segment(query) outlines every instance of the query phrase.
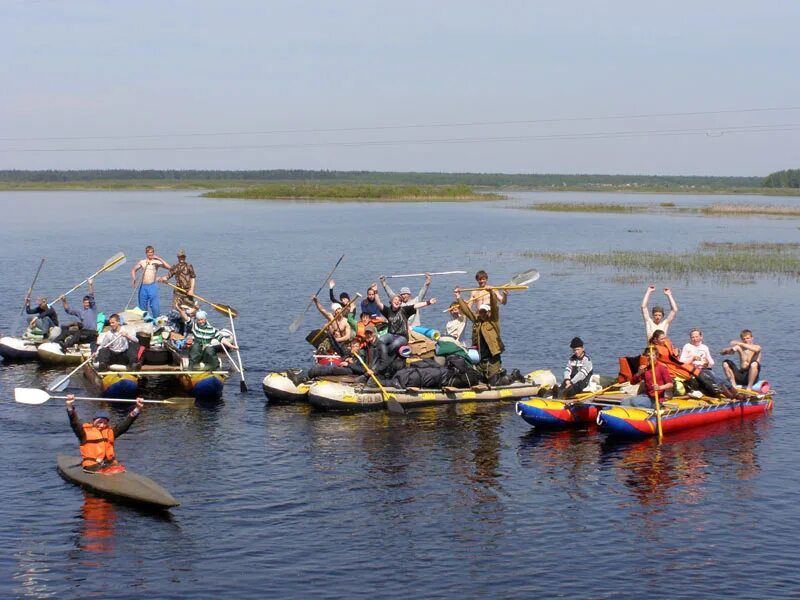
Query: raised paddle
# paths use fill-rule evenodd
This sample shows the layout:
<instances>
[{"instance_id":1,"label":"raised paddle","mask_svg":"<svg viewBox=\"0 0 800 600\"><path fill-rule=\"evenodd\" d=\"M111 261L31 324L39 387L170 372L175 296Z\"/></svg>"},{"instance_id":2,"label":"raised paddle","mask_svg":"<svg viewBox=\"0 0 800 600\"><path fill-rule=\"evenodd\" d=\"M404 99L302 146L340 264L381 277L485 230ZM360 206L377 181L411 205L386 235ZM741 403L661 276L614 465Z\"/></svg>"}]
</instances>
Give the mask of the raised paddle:
<instances>
[{"instance_id":1,"label":"raised paddle","mask_svg":"<svg viewBox=\"0 0 800 600\"><path fill-rule=\"evenodd\" d=\"M303 312L294 319L289 326L289 331L293 333L298 329L310 308L313 303L313 299L306 307ZM345 256L344 253L335 264L314 296L317 297L328 282L339 265Z\"/></svg>"},{"instance_id":2,"label":"raised paddle","mask_svg":"<svg viewBox=\"0 0 800 600\"><path fill-rule=\"evenodd\" d=\"M355 349L352 353L354 357L358 360L367 373L377 385L380 391L384 401L390 414L405 414L405 411L401 404L384 388L375 374L360 356Z\"/></svg>"},{"instance_id":3,"label":"raised paddle","mask_svg":"<svg viewBox=\"0 0 800 600\"><path fill-rule=\"evenodd\" d=\"M139 281L139 289L141 286L141 280L137 273L136 279L135 277L133 289L124 310L128 310L135 294L136 294L137 290L136 281ZM143 279L144 272L143 270L142 273L142 277Z\"/></svg>"},{"instance_id":4,"label":"raised paddle","mask_svg":"<svg viewBox=\"0 0 800 600\"><path fill-rule=\"evenodd\" d=\"M234 308L224 304L212 302L202 297L195 293L190 296L207 304L222 314L227 316L238 317L238 312ZM184 294L189 295L188 291L184 289L165 281L164 283L170 287Z\"/></svg>"},{"instance_id":5,"label":"raised paddle","mask_svg":"<svg viewBox=\"0 0 800 600\"><path fill-rule=\"evenodd\" d=\"M48 306L52 306L57 301L64 298L71 293L86 283L90 279L94 278L101 273L114 270L126 262L126 258L123 252L119 252L108 259L100 269L66 292L57 297L52 303L48 304Z\"/></svg>"},{"instance_id":6,"label":"raised paddle","mask_svg":"<svg viewBox=\"0 0 800 600\"><path fill-rule=\"evenodd\" d=\"M360 293L356 293L355 297L353 298L341 308L334 312L333 316L329 319L325 325L317 331L314 335L307 339L311 345L315 345L315 343L322 335L329 325L330 325L343 314L347 314L347 311L351 305L357 301L362 296Z\"/></svg>"},{"instance_id":7,"label":"raised paddle","mask_svg":"<svg viewBox=\"0 0 800 600\"><path fill-rule=\"evenodd\" d=\"M426 274L432 276L437 275L465 274L467 271L458 270L454 270L452 271L436 272L432 272ZM412 273L410 274L400 274L387 276L390 278L403 278L412 277L425 276L426 273Z\"/></svg>"},{"instance_id":8,"label":"raised paddle","mask_svg":"<svg viewBox=\"0 0 800 600\"><path fill-rule=\"evenodd\" d=\"M654 349L652 345L648 345L648 350L649 354L653 389L654 395L654 403L656 416L658 439L660 442L663 438L663 431L661 419L661 414L658 387L656 376L655 364Z\"/></svg>"},{"instance_id":9,"label":"raised paddle","mask_svg":"<svg viewBox=\"0 0 800 600\"><path fill-rule=\"evenodd\" d=\"M492 286L492 289L496 290L507 291L527 290L530 287L527 285L515 285L505 284L498 286ZM460 288L462 292L469 291L481 291L487 288Z\"/></svg>"},{"instance_id":10,"label":"raised paddle","mask_svg":"<svg viewBox=\"0 0 800 600\"><path fill-rule=\"evenodd\" d=\"M43 390L32 388L14 388L14 398L17 403L32 405L38 405L43 404L51 399L61 399L65 400L69 396L59 396L51 395L47 392ZM174 397L164 400L143 400L144 403L178 406L190 406L194 404L195 399L191 397ZM115 402L136 403L136 399L101 398L95 397L82 397L74 396L75 400L106 402Z\"/></svg>"},{"instance_id":11,"label":"raised paddle","mask_svg":"<svg viewBox=\"0 0 800 600\"><path fill-rule=\"evenodd\" d=\"M573 403L585 403L589 400L595 397L603 394L608 391L612 389L624 385L630 382L615 382L609 386L602 389L598 391L590 393L585 396L577 396L573 398L566 399L564 400L569 400Z\"/></svg>"},{"instance_id":12,"label":"raised paddle","mask_svg":"<svg viewBox=\"0 0 800 600\"><path fill-rule=\"evenodd\" d=\"M44 264L46 258L42 258L29 288L28 289L23 302L19 316L14 326L15 333L18 329L20 319L24 316L26 308L30 301L32 295L33 289Z\"/></svg>"}]
</instances>

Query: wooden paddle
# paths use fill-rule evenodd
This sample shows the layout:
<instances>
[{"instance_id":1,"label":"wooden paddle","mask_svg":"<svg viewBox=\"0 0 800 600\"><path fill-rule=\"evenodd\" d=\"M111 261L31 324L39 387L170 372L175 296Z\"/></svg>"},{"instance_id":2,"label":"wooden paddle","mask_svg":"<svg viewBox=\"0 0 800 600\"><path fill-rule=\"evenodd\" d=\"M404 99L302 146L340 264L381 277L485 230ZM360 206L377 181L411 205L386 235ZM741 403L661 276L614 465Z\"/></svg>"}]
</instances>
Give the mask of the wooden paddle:
<instances>
[{"instance_id":1,"label":"wooden paddle","mask_svg":"<svg viewBox=\"0 0 800 600\"><path fill-rule=\"evenodd\" d=\"M654 402L656 415L658 439L660 442L663 438L663 431L661 419L660 403L659 399L658 386L656 376L654 352L653 346L649 344L648 349L651 366L651 372L654 397Z\"/></svg>"},{"instance_id":2,"label":"wooden paddle","mask_svg":"<svg viewBox=\"0 0 800 600\"><path fill-rule=\"evenodd\" d=\"M182 293L197 299L207 304L220 313L227 316L236 317L239 315L237 310L225 304L212 302L194 293L190 295L188 291L175 285L165 281L164 283L170 287Z\"/></svg>"},{"instance_id":3,"label":"wooden paddle","mask_svg":"<svg viewBox=\"0 0 800 600\"><path fill-rule=\"evenodd\" d=\"M457 270L452 270L454 271L434 272L427 273L427 274L432 276L437 275L465 274L467 271ZM412 277L425 276L426 273L410 273L412 274L400 274L387 276L390 278L403 278Z\"/></svg>"},{"instance_id":4,"label":"wooden paddle","mask_svg":"<svg viewBox=\"0 0 800 600\"><path fill-rule=\"evenodd\" d=\"M48 306L52 306L56 301L63 299L68 295L86 283L90 279L94 278L101 273L111 271L117 268L126 262L126 258L123 252L119 252L108 259L100 269L66 292L57 297L53 302L48 304Z\"/></svg>"},{"instance_id":5,"label":"wooden paddle","mask_svg":"<svg viewBox=\"0 0 800 600\"><path fill-rule=\"evenodd\" d=\"M626 381L627 382L616 382L609 386L598 391L587 394L589 395L572 398L568 399L573 403L585 403L592 398L603 394L611 389L630 383Z\"/></svg>"},{"instance_id":6,"label":"wooden paddle","mask_svg":"<svg viewBox=\"0 0 800 600\"><path fill-rule=\"evenodd\" d=\"M42 258L33 278L32 282L25 296L21 310L19 315L14 325L14 332L17 332L21 320L25 314L26 308L30 301L34 287L39 275L45 261L45 258Z\"/></svg>"},{"instance_id":7,"label":"wooden paddle","mask_svg":"<svg viewBox=\"0 0 800 600\"><path fill-rule=\"evenodd\" d=\"M66 400L68 396L59 396L51 395L47 392L43 390L32 388L14 388L14 398L17 403L32 405L39 405L44 403L51 399L59 399ZM143 403L168 405L186 407L193 405L196 400L191 397L174 397L164 400L143 400ZM101 398L95 397L82 397L74 396L75 400L106 402L117 402L136 403L136 399Z\"/></svg>"},{"instance_id":8,"label":"wooden paddle","mask_svg":"<svg viewBox=\"0 0 800 600\"><path fill-rule=\"evenodd\" d=\"M363 296L359 293L356 293L355 297L349 300L349 302L335 312L325 325L317 331L314 335L307 339L311 345L315 345L315 343L323 334L329 325L330 325L343 314L347 314L350 306Z\"/></svg>"},{"instance_id":9,"label":"wooden paddle","mask_svg":"<svg viewBox=\"0 0 800 600\"><path fill-rule=\"evenodd\" d=\"M306 307L303 312L294 319L289 326L289 331L293 333L298 329L308 311L313 303L313 299ZM314 296L317 297L328 282L339 265L345 256L344 253L335 264Z\"/></svg>"},{"instance_id":10,"label":"wooden paddle","mask_svg":"<svg viewBox=\"0 0 800 600\"><path fill-rule=\"evenodd\" d=\"M384 401L390 414L405 414L405 411L401 404L391 395L387 391L380 382L375 374L360 356L355 349L352 353L361 364L367 373L377 385L380 391Z\"/></svg>"},{"instance_id":11,"label":"wooden paddle","mask_svg":"<svg viewBox=\"0 0 800 600\"><path fill-rule=\"evenodd\" d=\"M500 286L492 286L492 289L496 290L507 291L527 290L530 287L527 285L517 285L505 284ZM486 290L486 288L461 288L461 292L472 291L479 291Z\"/></svg>"}]
</instances>

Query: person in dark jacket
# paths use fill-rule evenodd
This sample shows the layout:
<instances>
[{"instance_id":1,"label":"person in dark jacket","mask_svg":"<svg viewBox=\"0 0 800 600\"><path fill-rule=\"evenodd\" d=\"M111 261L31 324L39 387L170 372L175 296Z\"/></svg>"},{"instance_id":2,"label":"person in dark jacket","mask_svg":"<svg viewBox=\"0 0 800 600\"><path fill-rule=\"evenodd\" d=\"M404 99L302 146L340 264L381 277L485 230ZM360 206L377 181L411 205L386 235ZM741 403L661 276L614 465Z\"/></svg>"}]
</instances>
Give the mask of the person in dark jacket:
<instances>
[{"instance_id":1,"label":"person in dark jacket","mask_svg":"<svg viewBox=\"0 0 800 600\"><path fill-rule=\"evenodd\" d=\"M143 398L136 398L136 405L122 422L111 429L110 424L110 414L105 410L97 410L91 423L80 423L74 404L75 396L69 393L66 397L66 408L72 429L79 441L82 460L82 466L85 471L97 471L112 466L120 465L115 455L114 443L117 438L125 433L140 414L143 404Z\"/></svg>"},{"instance_id":2,"label":"person in dark jacket","mask_svg":"<svg viewBox=\"0 0 800 600\"><path fill-rule=\"evenodd\" d=\"M49 335L50 329L54 328L59 326L59 319L55 309L49 306L45 297L39 297L35 308L30 308L30 297L28 296L25 301L25 309L27 314L37 314L29 323L30 327L37 327L46 339Z\"/></svg>"}]
</instances>

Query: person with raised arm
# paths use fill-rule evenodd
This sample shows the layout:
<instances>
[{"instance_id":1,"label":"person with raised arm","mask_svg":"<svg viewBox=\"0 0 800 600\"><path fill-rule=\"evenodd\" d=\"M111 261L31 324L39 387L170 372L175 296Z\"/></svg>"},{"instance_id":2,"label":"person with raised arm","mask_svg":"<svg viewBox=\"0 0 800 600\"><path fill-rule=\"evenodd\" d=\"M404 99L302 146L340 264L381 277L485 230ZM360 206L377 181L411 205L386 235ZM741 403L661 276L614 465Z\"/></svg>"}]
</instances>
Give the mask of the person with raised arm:
<instances>
[{"instance_id":1,"label":"person with raised arm","mask_svg":"<svg viewBox=\"0 0 800 600\"><path fill-rule=\"evenodd\" d=\"M425 272L425 282L416 296L412 298L410 288L405 286L401 287L398 294L394 292L387 282L385 274L380 276L381 283L389 298L396 295L400 296L402 306L408 306L423 302L428 291L431 281L431 273ZM410 327L420 326L421 324L419 313L415 313L409 320Z\"/></svg>"},{"instance_id":2,"label":"person with raised arm","mask_svg":"<svg viewBox=\"0 0 800 600\"><path fill-rule=\"evenodd\" d=\"M136 286L136 275L139 268L143 271L141 284L139 288L138 297L138 307L144 311L148 311L153 318L160 316L160 305L158 293L157 278L157 269L160 268L170 269L171 267L165 260L155 254L153 246L148 245L145 249L146 257L138 262L136 264L131 271L132 287Z\"/></svg>"},{"instance_id":3,"label":"person with raised arm","mask_svg":"<svg viewBox=\"0 0 800 600\"><path fill-rule=\"evenodd\" d=\"M670 288L664 288L664 293L667 297L671 308L670 314L665 317L665 312L663 307L659 305L654 306L652 310L652 319L648 312L648 304L651 296L655 290L655 286L651 284L646 291L641 304L642 315L644 320L646 333L646 337L649 341L656 330L660 330L667 334L670 325L677 315L679 309Z\"/></svg>"},{"instance_id":4,"label":"person with raised arm","mask_svg":"<svg viewBox=\"0 0 800 600\"><path fill-rule=\"evenodd\" d=\"M489 382L496 375L502 371L501 353L505 350L500 334L499 313L499 306L500 302L492 286L487 285L483 288L488 292L489 304L481 304L478 309L477 314L472 311L470 307L461 297L461 290L459 286L454 289L455 298L463 315L473 323L472 336L472 345L478 349L480 360L476 367L485 381Z\"/></svg>"}]
</instances>

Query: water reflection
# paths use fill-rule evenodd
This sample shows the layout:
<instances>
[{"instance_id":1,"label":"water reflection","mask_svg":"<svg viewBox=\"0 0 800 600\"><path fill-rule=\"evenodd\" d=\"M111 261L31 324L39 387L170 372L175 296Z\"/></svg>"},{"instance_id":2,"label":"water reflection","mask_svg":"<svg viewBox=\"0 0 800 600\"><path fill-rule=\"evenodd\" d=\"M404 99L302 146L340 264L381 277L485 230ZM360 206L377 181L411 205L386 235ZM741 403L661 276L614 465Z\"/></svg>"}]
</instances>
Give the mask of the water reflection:
<instances>
[{"instance_id":1,"label":"water reflection","mask_svg":"<svg viewBox=\"0 0 800 600\"><path fill-rule=\"evenodd\" d=\"M81 511L82 520L79 534L76 540L76 547L84 552L95 554L103 554L113 552L115 537L115 525L117 518L117 509L112 503L103 498L97 497L85 492L84 502ZM101 561L94 561L90 560L86 563L90 566L101 566ZM84 555L84 560L90 558Z\"/></svg>"}]
</instances>

